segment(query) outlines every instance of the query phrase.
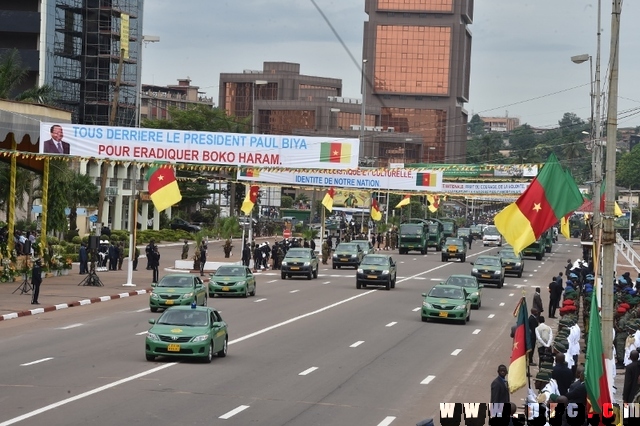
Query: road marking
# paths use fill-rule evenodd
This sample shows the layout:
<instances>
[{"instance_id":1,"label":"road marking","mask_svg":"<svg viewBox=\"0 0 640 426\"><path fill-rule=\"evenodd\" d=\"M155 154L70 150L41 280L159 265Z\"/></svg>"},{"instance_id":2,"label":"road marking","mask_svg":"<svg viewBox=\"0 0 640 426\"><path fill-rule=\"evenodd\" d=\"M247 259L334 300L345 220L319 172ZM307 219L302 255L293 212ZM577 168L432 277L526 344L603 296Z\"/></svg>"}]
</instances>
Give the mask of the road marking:
<instances>
[{"instance_id":1,"label":"road marking","mask_svg":"<svg viewBox=\"0 0 640 426\"><path fill-rule=\"evenodd\" d=\"M519 289L525 286L521 284L516 285L514 286Z\"/></svg>"},{"instance_id":2,"label":"road marking","mask_svg":"<svg viewBox=\"0 0 640 426\"><path fill-rule=\"evenodd\" d=\"M148 331L144 331L142 332L136 333L137 336L144 335L148 333Z\"/></svg>"},{"instance_id":3,"label":"road marking","mask_svg":"<svg viewBox=\"0 0 640 426\"><path fill-rule=\"evenodd\" d=\"M273 283L279 281L277 280L272 280L270 281L266 282L268 283Z\"/></svg>"},{"instance_id":4,"label":"road marking","mask_svg":"<svg viewBox=\"0 0 640 426\"><path fill-rule=\"evenodd\" d=\"M358 341L349 346L352 348L358 347L359 346L363 343L365 342L363 341Z\"/></svg>"},{"instance_id":5,"label":"road marking","mask_svg":"<svg viewBox=\"0 0 640 426\"><path fill-rule=\"evenodd\" d=\"M63 327L58 328L61 330L65 330L74 328L82 326L84 324L78 323L74 324L73 324Z\"/></svg>"},{"instance_id":6,"label":"road marking","mask_svg":"<svg viewBox=\"0 0 640 426\"><path fill-rule=\"evenodd\" d=\"M494 318L495 315L494 314L490 314L489 316L488 314L488 318Z\"/></svg>"},{"instance_id":7,"label":"road marking","mask_svg":"<svg viewBox=\"0 0 640 426\"><path fill-rule=\"evenodd\" d=\"M425 378L425 379L420 382L420 384L429 384L435 377L436 376L430 375Z\"/></svg>"},{"instance_id":8,"label":"road marking","mask_svg":"<svg viewBox=\"0 0 640 426\"><path fill-rule=\"evenodd\" d=\"M458 349L454 350L451 354L451 355L456 356L463 350L461 349Z\"/></svg>"},{"instance_id":9,"label":"road marking","mask_svg":"<svg viewBox=\"0 0 640 426\"><path fill-rule=\"evenodd\" d=\"M475 329L472 334L476 335L480 333L481 329Z\"/></svg>"},{"instance_id":10,"label":"road marking","mask_svg":"<svg viewBox=\"0 0 640 426\"><path fill-rule=\"evenodd\" d=\"M505 304L506 303L502 302L498 305L500 306L504 306Z\"/></svg>"},{"instance_id":11,"label":"road marking","mask_svg":"<svg viewBox=\"0 0 640 426\"><path fill-rule=\"evenodd\" d=\"M228 419L237 414L249 408L251 406L242 405L226 413L219 417L219 419Z\"/></svg>"},{"instance_id":12,"label":"road marking","mask_svg":"<svg viewBox=\"0 0 640 426\"><path fill-rule=\"evenodd\" d=\"M422 307L418 307L411 310L414 312L416 312L420 310L421 308Z\"/></svg>"},{"instance_id":13,"label":"road marking","mask_svg":"<svg viewBox=\"0 0 640 426\"><path fill-rule=\"evenodd\" d=\"M299 373L300 376L304 376L309 374L314 371L318 369L318 367L312 367Z\"/></svg>"},{"instance_id":14,"label":"road marking","mask_svg":"<svg viewBox=\"0 0 640 426\"><path fill-rule=\"evenodd\" d=\"M509 297L513 297L514 295L514 293L510 293L509 296Z\"/></svg>"},{"instance_id":15,"label":"road marking","mask_svg":"<svg viewBox=\"0 0 640 426\"><path fill-rule=\"evenodd\" d=\"M301 291L299 290L291 290L290 293L295 293Z\"/></svg>"},{"instance_id":16,"label":"road marking","mask_svg":"<svg viewBox=\"0 0 640 426\"><path fill-rule=\"evenodd\" d=\"M323 285L330 284L330 281L327 281L322 283Z\"/></svg>"},{"instance_id":17,"label":"road marking","mask_svg":"<svg viewBox=\"0 0 640 426\"><path fill-rule=\"evenodd\" d=\"M53 359L53 357L48 357L39 360L33 361L28 363L20 364L20 366L28 366L48 361Z\"/></svg>"},{"instance_id":18,"label":"road marking","mask_svg":"<svg viewBox=\"0 0 640 426\"><path fill-rule=\"evenodd\" d=\"M140 312L143 312L149 310L149 308L145 308L141 309L134 311L138 313Z\"/></svg>"},{"instance_id":19,"label":"road marking","mask_svg":"<svg viewBox=\"0 0 640 426\"><path fill-rule=\"evenodd\" d=\"M261 302L267 300L266 298L265 298L260 298L262 299L258 299L253 302L255 303Z\"/></svg>"},{"instance_id":20,"label":"road marking","mask_svg":"<svg viewBox=\"0 0 640 426\"><path fill-rule=\"evenodd\" d=\"M384 420L377 425L378 426L387 426L391 424L396 418L395 416L387 416Z\"/></svg>"},{"instance_id":21,"label":"road marking","mask_svg":"<svg viewBox=\"0 0 640 426\"><path fill-rule=\"evenodd\" d=\"M391 327L396 324L398 323L396 322L391 322L387 324L386 323L386 327Z\"/></svg>"}]
</instances>

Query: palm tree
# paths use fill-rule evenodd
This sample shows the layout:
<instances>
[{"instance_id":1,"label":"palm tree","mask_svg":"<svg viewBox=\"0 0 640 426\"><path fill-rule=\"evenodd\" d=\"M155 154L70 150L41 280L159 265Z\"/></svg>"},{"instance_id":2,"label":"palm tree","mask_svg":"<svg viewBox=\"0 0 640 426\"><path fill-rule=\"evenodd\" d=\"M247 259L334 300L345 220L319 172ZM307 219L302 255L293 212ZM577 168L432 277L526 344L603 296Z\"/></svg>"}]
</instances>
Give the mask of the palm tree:
<instances>
[{"instance_id":1,"label":"palm tree","mask_svg":"<svg viewBox=\"0 0 640 426\"><path fill-rule=\"evenodd\" d=\"M20 93L14 94L17 87L23 82L27 75L28 71L23 64L18 50L14 48L5 52L0 58L0 99L13 99L19 101L46 104L52 104L54 91L52 87L48 85L38 87L34 87Z\"/></svg>"},{"instance_id":2,"label":"palm tree","mask_svg":"<svg viewBox=\"0 0 640 426\"><path fill-rule=\"evenodd\" d=\"M77 208L80 206L92 207L97 205L99 197L99 191L92 178L88 175L75 173L69 175L67 198L70 210L69 217L70 229L74 231L77 218Z\"/></svg>"},{"instance_id":3,"label":"palm tree","mask_svg":"<svg viewBox=\"0 0 640 426\"><path fill-rule=\"evenodd\" d=\"M16 168L16 177L15 200L16 206L24 206L25 196L33 186L32 182L35 178L33 172L22 168ZM0 207L6 209L8 205L10 182L10 165L6 163L0 163ZM8 208L5 215L7 215L6 219L8 222Z\"/></svg>"}]
</instances>

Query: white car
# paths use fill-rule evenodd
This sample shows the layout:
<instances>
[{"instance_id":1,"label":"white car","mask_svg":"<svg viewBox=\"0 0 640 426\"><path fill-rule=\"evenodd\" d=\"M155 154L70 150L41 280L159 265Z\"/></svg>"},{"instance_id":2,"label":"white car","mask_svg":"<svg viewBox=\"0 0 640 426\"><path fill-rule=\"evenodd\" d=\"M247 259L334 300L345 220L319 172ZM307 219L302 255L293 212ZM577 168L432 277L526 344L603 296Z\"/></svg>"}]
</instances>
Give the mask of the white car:
<instances>
[{"instance_id":1,"label":"white car","mask_svg":"<svg viewBox=\"0 0 640 426\"><path fill-rule=\"evenodd\" d=\"M482 236L484 246L496 246L501 247L503 243L503 239L502 236L495 226L487 226L484 231L483 238Z\"/></svg>"}]
</instances>

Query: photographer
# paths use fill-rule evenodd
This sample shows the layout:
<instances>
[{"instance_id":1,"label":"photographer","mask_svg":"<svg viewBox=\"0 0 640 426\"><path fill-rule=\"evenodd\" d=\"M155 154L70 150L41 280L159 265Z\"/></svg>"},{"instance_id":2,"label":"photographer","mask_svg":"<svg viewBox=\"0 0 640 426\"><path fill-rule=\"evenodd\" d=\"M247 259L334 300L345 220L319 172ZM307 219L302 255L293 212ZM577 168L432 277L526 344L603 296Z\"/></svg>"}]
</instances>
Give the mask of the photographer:
<instances>
[{"instance_id":1,"label":"photographer","mask_svg":"<svg viewBox=\"0 0 640 426\"><path fill-rule=\"evenodd\" d=\"M41 259L37 258L35 261L32 271L31 283L33 286L33 291L31 304L35 305L39 305L38 299L40 286L42 282L42 278Z\"/></svg>"}]
</instances>

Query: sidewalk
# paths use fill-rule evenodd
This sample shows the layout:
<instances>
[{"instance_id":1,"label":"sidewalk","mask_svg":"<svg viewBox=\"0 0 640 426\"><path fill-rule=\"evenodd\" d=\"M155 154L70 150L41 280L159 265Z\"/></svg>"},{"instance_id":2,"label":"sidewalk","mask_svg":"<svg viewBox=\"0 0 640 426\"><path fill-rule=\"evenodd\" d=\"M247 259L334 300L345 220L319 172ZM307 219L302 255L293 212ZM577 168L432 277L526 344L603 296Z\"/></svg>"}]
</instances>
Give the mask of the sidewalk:
<instances>
[{"instance_id":1,"label":"sidewalk","mask_svg":"<svg viewBox=\"0 0 640 426\"><path fill-rule=\"evenodd\" d=\"M40 305L31 305L31 291L26 294L21 294L21 280L14 282L0 283L0 321L47 312L132 296L148 294L151 289L152 271L146 269L146 257L142 255L139 260L137 271L133 271L132 282L135 286L123 286L127 281L128 258L123 261L122 270L96 272L103 286L89 286L79 285L88 275L79 275L79 264L74 264L68 275L45 278L41 284L39 299ZM160 277L168 273L177 271L174 267L175 261L180 259L183 242L177 243L162 243L158 244L161 255L160 264ZM231 263L240 262L240 240L234 240L234 249L232 258L225 258L222 248L224 241L213 241L209 240L207 264ZM194 252L195 242L190 241L190 258ZM205 281L208 281L208 275L213 270L205 270ZM145 245L140 245L140 251L144 254ZM259 241L270 239L261 237Z\"/></svg>"}]
</instances>

